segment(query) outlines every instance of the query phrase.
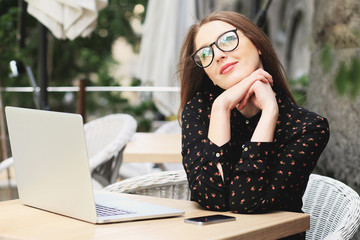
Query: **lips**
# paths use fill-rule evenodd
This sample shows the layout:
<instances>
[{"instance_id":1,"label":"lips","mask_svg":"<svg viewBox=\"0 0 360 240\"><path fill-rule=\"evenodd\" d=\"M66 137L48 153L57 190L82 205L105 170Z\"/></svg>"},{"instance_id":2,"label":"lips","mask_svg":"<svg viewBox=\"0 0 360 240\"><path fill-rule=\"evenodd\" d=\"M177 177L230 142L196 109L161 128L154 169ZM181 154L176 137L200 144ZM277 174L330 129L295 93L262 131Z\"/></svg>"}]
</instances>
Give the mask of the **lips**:
<instances>
[{"instance_id":1,"label":"lips","mask_svg":"<svg viewBox=\"0 0 360 240\"><path fill-rule=\"evenodd\" d=\"M236 61L234 62L228 63L222 66L220 70L220 74L225 74L231 71L235 66L238 62Z\"/></svg>"}]
</instances>

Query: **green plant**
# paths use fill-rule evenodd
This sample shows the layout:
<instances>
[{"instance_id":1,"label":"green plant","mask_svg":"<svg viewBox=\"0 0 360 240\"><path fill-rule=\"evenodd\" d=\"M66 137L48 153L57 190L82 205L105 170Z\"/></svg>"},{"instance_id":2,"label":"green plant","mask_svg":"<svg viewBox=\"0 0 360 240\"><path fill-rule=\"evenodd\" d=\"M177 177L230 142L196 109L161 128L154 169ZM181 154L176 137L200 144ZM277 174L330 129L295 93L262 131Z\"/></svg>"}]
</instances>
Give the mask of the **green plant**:
<instances>
[{"instance_id":1,"label":"green plant","mask_svg":"<svg viewBox=\"0 0 360 240\"><path fill-rule=\"evenodd\" d=\"M330 71L333 66L333 50L331 45L329 44L327 44L323 46L321 50L321 54L320 59L323 70L325 73Z\"/></svg>"},{"instance_id":2,"label":"green plant","mask_svg":"<svg viewBox=\"0 0 360 240\"><path fill-rule=\"evenodd\" d=\"M134 106L128 105L127 106L123 108L123 112L130 114L135 117L138 123L138 127L137 131L143 132L147 132L151 131L153 121L158 119L160 114L157 109L154 103L150 98L149 100L145 100L143 101L139 104Z\"/></svg>"},{"instance_id":3,"label":"green plant","mask_svg":"<svg viewBox=\"0 0 360 240\"><path fill-rule=\"evenodd\" d=\"M109 73L109 66L115 62L112 58L112 45L114 41L120 37L125 38L132 46L135 51L138 51L139 37L134 31L131 26L131 22L134 18L144 21L145 12L138 12L134 11L135 7L140 3L146 10L147 0L109 0L108 6L99 12L97 28L93 32L90 37L85 38L79 37L74 40L63 40L54 38L50 32L48 34L48 58L49 86L70 86L76 84L76 80L80 78L86 78L88 85L116 86L120 84ZM29 81L27 76L25 75L15 80L7 76L9 72L9 62L14 59L20 60L32 68L36 79L38 80L38 49L39 45L38 40L39 36L38 23L36 19L30 15L26 15L26 35L24 47L20 47L17 39L20 11L18 4L21 1L5 0L0 0L0 71L2 75L0 80L3 87L20 86L29 86ZM117 104L125 103L123 99L118 93L100 93L96 94L88 94L87 101L89 108L89 112L95 111L99 108L110 107L109 111L113 110ZM71 103L65 103L65 99L66 93L49 93L49 101L51 110L68 111L76 111L76 105L75 100ZM5 105L16 105L28 107L34 107L31 93L22 94L16 93L3 93ZM104 107L98 97L105 99L108 104Z\"/></svg>"},{"instance_id":4,"label":"green plant","mask_svg":"<svg viewBox=\"0 0 360 240\"><path fill-rule=\"evenodd\" d=\"M307 74L302 76L296 79L289 79L289 83L291 91L296 101L299 105L305 105L306 101L306 95L307 89L309 82Z\"/></svg>"},{"instance_id":5,"label":"green plant","mask_svg":"<svg viewBox=\"0 0 360 240\"><path fill-rule=\"evenodd\" d=\"M354 99L359 93L360 89L360 62L358 58L354 56L355 57L352 57L349 63L343 62L339 63L339 68L336 75L334 79L334 82L336 89L340 96L344 96L345 94L349 96Z\"/></svg>"}]
</instances>

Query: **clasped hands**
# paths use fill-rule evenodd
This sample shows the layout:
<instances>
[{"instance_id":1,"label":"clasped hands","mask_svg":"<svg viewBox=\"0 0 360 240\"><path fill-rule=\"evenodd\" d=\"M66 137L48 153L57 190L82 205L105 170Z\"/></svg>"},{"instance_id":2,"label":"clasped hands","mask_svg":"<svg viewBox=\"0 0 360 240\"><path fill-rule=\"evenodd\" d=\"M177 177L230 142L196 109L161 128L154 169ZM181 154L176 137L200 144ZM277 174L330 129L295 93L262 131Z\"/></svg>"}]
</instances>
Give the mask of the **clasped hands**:
<instances>
[{"instance_id":1,"label":"clasped hands","mask_svg":"<svg viewBox=\"0 0 360 240\"><path fill-rule=\"evenodd\" d=\"M262 110L273 108L277 106L275 95L275 93L272 88L273 84L273 80L271 75L263 69L259 68L252 73L247 77L243 79L222 93L216 100L217 103L221 102L220 104L227 107L229 111L236 107L239 111L243 110L249 101L259 109Z\"/></svg>"}]
</instances>

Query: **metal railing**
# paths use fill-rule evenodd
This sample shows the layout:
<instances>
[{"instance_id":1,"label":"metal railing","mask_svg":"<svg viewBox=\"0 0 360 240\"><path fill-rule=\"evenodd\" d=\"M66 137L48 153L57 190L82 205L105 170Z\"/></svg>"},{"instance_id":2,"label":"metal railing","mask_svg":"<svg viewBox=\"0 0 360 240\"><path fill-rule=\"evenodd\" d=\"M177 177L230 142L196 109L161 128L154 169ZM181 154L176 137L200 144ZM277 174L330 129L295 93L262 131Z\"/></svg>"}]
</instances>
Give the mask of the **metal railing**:
<instances>
[{"instance_id":1,"label":"metal railing","mask_svg":"<svg viewBox=\"0 0 360 240\"><path fill-rule=\"evenodd\" d=\"M86 86L85 89L86 92L112 92L110 91L119 92L180 92L180 87L167 87L145 86ZM32 87L2 87L4 88L0 88L2 90L0 91L9 92L29 92L29 93L33 92L40 91L40 87L35 89ZM47 91L50 92L76 92L80 91L80 87L78 86L73 86L67 87L63 86L65 87L47 87Z\"/></svg>"},{"instance_id":2,"label":"metal railing","mask_svg":"<svg viewBox=\"0 0 360 240\"><path fill-rule=\"evenodd\" d=\"M88 92L161 92L176 93L180 92L180 87L171 87L149 86L86 86L84 81L80 81L79 86L47 87L47 92L78 92L78 103L77 110L78 108L78 113L82 115L85 122L86 120L86 100L85 93ZM34 101L37 108L46 109L49 108L41 108L42 104L41 105L40 92L40 87L4 87L0 89L0 91L4 92L23 93L34 93Z\"/></svg>"}]
</instances>

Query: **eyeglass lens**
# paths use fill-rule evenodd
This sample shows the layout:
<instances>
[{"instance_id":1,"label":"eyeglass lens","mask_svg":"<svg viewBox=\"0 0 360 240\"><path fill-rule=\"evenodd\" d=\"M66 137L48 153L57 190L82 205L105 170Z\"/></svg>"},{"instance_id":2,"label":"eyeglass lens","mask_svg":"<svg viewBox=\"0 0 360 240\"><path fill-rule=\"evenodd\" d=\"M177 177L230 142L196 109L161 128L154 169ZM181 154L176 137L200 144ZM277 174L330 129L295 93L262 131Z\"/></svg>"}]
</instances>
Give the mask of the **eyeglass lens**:
<instances>
[{"instance_id":1,"label":"eyeglass lens","mask_svg":"<svg viewBox=\"0 0 360 240\"><path fill-rule=\"evenodd\" d=\"M238 43L238 37L236 33L236 29L224 33L214 42L217 47L222 51L227 52L234 50L237 47ZM214 52L212 47L213 43L211 45L203 47L196 52L193 57L195 62L198 66L203 68L207 67L212 63L214 56Z\"/></svg>"}]
</instances>

